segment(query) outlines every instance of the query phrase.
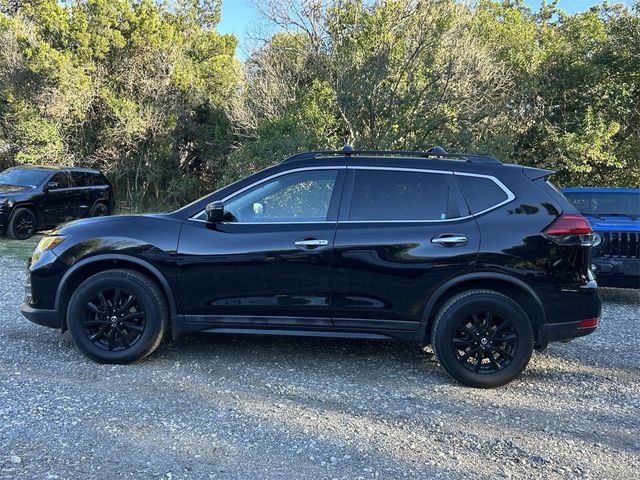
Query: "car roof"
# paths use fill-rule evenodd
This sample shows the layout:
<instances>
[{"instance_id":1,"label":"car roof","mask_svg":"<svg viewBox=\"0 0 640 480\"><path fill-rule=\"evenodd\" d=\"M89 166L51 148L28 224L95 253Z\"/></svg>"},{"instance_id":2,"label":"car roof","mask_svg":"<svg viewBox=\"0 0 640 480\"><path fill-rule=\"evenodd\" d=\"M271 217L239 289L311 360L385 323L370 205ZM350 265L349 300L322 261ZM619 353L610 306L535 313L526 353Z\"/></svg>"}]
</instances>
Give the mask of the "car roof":
<instances>
[{"instance_id":1,"label":"car roof","mask_svg":"<svg viewBox=\"0 0 640 480\"><path fill-rule=\"evenodd\" d=\"M594 187L572 187L570 188L563 188L560 190L564 193L625 193L640 194L640 189L616 188Z\"/></svg>"},{"instance_id":2,"label":"car roof","mask_svg":"<svg viewBox=\"0 0 640 480\"><path fill-rule=\"evenodd\" d=\"M32 170L52 172L77 172L96 173L100 173L98 170L90 168L82 167L53 167L45 166L23 165L18 165L9 168L9 170L19 169L28 170Z\"/></svg>"}]
</instances>

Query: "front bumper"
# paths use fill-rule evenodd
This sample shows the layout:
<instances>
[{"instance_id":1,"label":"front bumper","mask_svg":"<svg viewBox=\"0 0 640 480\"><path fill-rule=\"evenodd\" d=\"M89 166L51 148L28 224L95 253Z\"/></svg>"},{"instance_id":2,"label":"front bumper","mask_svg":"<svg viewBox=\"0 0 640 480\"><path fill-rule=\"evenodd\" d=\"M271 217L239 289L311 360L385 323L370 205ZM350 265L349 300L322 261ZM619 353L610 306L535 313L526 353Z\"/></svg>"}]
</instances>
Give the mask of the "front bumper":
<instances>
[{"instance_id":1,"label":"front bumper","mask_svg":"<svg viewBox=\"0 0 640 480\"><path fill-rule=\"evenodd\" d=\"M25 303L21 308L21 312L27 319L36 324L53 328L61 328L60 318L57 310L50 310L34 308Z\"/></svg>"},{"instance_id":2,"label":"front bumper","mask_svg":"<svg viewBox=\"0 0 640 480\"><path fill-rule=\"evenodd\" d=\"M592 260L592 268L597 277L598 285L603 286L625 288L640 288L640 259L634 258L620 258L594 257Z\"/></svg>"}]
</instances>

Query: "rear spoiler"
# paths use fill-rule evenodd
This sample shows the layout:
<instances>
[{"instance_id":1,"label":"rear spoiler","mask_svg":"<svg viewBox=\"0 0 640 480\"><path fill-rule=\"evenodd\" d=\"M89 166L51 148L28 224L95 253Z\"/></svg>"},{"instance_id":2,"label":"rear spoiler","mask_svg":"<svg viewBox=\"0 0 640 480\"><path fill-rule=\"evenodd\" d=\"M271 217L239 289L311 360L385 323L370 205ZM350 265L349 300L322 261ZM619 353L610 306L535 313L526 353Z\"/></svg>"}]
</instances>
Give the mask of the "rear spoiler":
<instances>
[{"instance_id":1,"label":"rear spoiler","mask_svg":"<svg viewBox=\"0 0 640 480\"><path fill-rule=\"evenodd\" d=\"M523 172L526 176L532 180L537 180L542 178L546 178L555 173L557 173L553 170L530 167L523 167Z\"/></svg>"}]
</instances>

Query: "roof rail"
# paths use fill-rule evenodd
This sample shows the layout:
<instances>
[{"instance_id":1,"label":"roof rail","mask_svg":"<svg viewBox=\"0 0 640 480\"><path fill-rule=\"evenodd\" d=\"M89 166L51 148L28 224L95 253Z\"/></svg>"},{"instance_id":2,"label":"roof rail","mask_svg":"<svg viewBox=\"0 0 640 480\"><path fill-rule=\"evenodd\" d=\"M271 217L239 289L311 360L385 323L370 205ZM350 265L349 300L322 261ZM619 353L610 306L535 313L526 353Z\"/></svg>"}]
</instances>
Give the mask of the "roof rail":
<instances>
[{"instance_id":1,"label":"roof rail","mask_svg":"<svg viewBox=\"0 0 640 480\"><path fill-rule=\"evenodd\" d=\"M284 159L282 163L294 161L310 160L321 157L340 156L346 156L348 157L361 155L370 156L396 156L426 158L437 159L459 159L474 163L489 164L503 164L499 160L491 156L462 153L449 153L442 147L436 146L424 152L420 151L384 150L355 150L350 145L346 145L340 150L328 150L304 152L292 155Z\"/></svg>"}]
</instances>

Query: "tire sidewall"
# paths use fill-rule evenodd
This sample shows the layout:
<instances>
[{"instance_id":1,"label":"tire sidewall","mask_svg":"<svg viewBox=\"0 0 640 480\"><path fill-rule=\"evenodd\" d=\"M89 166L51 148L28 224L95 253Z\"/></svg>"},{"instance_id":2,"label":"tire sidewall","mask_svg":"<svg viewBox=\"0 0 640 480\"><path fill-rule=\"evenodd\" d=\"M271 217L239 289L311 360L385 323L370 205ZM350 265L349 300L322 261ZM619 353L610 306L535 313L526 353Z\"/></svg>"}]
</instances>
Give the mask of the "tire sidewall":
<instances>
[{"instance_id":1,"label":"tire sidewall","mask_svg":"<svg viewBox=\"0 0 640 480\"><path fill-rule=\"evenodd\" d=\"M501 295L486 293L479 293L463 297L449 305L434 325L433 340L438 359L445 370L454 378L464 384L476 387L486 388L504 385L521 373L528 363L533 351L533 331L529 318L521 307L508 298ZM511 321L518 336L518 341L514 357L510 364L501 371L489 374L485 373L475 373L468 370L457 359L451 340L458 320L468 315L483 310L490 310Z\"/></svg>"},{"instance_id":2,"label":"tire sidewall","mask_svg":"<svg viewBox=\"0 0 640 480\"><path fill-rule=\"evenodd\" d=\"M88 280L81 284L74 293L69 303L67 314L67 323L68 329L77 347L90 358L101 363L129 363L142 358L149 354L157 343L158 336L163 334L164 328L161 310L162 306L158 304L152 293L144 286L123 275L113 273ZM145 311L145 328L142 335L133 346L123 351L111 352L100 348L91 342L84 330L82 322L86 304L100 289L121 288L129 291L135 295Z\"/></svg>"}]
</instances>

